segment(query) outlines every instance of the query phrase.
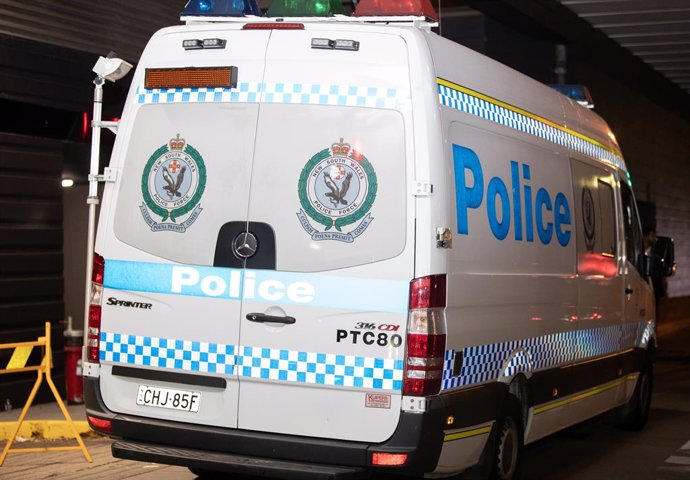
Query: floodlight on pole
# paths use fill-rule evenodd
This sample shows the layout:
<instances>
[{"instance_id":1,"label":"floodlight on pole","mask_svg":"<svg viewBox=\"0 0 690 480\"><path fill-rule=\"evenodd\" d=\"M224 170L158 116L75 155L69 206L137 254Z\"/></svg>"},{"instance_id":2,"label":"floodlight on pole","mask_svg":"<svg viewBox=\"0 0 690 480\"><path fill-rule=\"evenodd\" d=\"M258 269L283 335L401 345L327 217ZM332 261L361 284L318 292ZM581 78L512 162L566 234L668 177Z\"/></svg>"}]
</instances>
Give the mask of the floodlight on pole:
<instances>
[{"instance_id":1,"label":"floodlight on pole","mask_svg":"<svg viewBox=\"0 0 690 480\"><path fill-rule=\"evenodd\" d=\"M114 82L124 77L132 68L132 64L114 56L109 56L115 54L111 53L108 57L100 57L93 68L93 72L97 74L100 77L111 82Z\"/></svg>"},{"instance_id":2,"label":"floodlight on pole","mask_svg":"<svg viewBox=\"0 0 690 480\"><path fill-rule=\"evenodd\" d=\"M86 267L84 329L88 328L89 305L92 287L92 277L95 236L96 207L99 203L98 194L98 182L105 180L108 175L106 171L106 176L99 175L100 137L101 129L105 127L116 133L118 122L105 122L101 120L102 114L103 85L106 80L114 82L124 77L133 68L131 64L117 57L114 52L110 52L107 57L100 57L94 66L93 71L98 76L93 80L94 86L94 99L92 127L92 135L89 179L89 192L86 203L89 207ZM84 337L84 344L82 356L85 365L87 365L86 360L87 341L89 336L87 331Z\"/></svg>"}]
</instances>

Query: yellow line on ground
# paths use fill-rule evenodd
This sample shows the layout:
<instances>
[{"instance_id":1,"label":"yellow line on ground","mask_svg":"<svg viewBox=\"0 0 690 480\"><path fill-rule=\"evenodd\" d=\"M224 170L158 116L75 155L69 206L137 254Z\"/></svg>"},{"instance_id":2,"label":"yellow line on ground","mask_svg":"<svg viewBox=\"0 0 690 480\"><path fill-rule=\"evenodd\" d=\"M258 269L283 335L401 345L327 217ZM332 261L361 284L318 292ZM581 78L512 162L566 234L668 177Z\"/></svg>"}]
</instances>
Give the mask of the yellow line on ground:
<instances>
[{"instance_id":1,"label":"yellow line on ground","mask_svg":"<svg viewBox=\"0 0 690 480\"><path fill-rule=\"evenodd\" d=\"M68 451L81 450L81 447L77 445L73 446L53 447L22 448L22 447L14 449L10 449L9 452L16 453L35 453L53 451Z\"/></svg>"},{"instance_id":2,"label":"yellow line on ground","mask_svg":"<svg viewBox=\"0 0 690 480\"><path fill-rule=\"evenodd\" d=\"M67 439L75 438L67 421L63 420L25 420L22 425L17 435L27 439L44 439L48 440ZM0 422L0 441L7 441L11 435L16 426L16 422ZM90 428L86 421L72 421L79 435L97 435Z\"/></svg>"}]
</instances>

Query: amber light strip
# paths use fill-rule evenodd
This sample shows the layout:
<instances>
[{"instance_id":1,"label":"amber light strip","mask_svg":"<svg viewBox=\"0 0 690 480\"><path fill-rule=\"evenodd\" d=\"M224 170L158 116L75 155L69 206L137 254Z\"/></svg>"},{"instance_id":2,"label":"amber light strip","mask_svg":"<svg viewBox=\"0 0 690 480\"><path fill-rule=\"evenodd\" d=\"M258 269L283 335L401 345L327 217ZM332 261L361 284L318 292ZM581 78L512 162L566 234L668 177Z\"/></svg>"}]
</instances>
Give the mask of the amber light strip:
<instances>
[{"instance_id":1,"label":"amber light strip","mask_svg":"<svg viewBox=\"0 0 690 480\"><path fill-rule=\"evenodd\" d=\"M145 82L145 89L188 88L235 88L237 84L237 67L213 67L193 68L172 68L146 69Z\"/></svg>"}]
</instances>

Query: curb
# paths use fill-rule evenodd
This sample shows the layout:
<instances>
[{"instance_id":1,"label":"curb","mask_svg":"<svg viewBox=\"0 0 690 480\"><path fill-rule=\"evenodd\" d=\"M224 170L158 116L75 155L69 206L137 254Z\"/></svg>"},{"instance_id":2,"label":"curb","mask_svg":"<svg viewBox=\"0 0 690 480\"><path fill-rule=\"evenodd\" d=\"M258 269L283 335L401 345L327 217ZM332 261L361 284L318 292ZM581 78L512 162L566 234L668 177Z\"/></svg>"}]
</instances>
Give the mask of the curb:
<instances>
[{"instance_id":1,"label":"curb","mask_svg":"<svg viewBox=\"0 0 690 480\"><path fill-rule=\"evenodd\" d=\"M23 440L37 440L41 439L46 440L73 439L74 435L66 420L25 420L22 424L16 437L15 442ZM12 433L16 427L16 422L0 422L0 441L8 441ZM72 421L75 427L80 436L96 436L97 434L91 429L86 421Z\"/></svg>"}]
</instances>

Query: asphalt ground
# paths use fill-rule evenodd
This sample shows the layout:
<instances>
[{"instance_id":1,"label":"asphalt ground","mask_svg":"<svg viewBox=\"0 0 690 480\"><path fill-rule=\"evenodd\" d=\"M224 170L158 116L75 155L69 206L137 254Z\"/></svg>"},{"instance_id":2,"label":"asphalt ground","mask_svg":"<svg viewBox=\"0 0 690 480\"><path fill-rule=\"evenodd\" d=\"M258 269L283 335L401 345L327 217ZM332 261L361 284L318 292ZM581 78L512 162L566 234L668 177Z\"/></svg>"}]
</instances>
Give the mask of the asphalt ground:
<instances>
[{"instance_id":1,"label":"asphalt ground","mask_svg":"<svg viewBox=\"0 0 690 480\"><path fill-rule=\"evenodd\" d=\"M147 480L190 480L198 477L184 468L151 463L120 460L111 456L111 440L103 437L85 438L85 445L94 461L89 464L80 451L50 451L38 453L9 453L4 463L0 468L0 478L11 480L35 480L39 479L66 480L96 479L101 480L116 480L141 478ZM13 445L13 448L24 448L29 444L33 447L55 448L76 446L76 440L34 440Z\"/></svg>"}]
</instances>

